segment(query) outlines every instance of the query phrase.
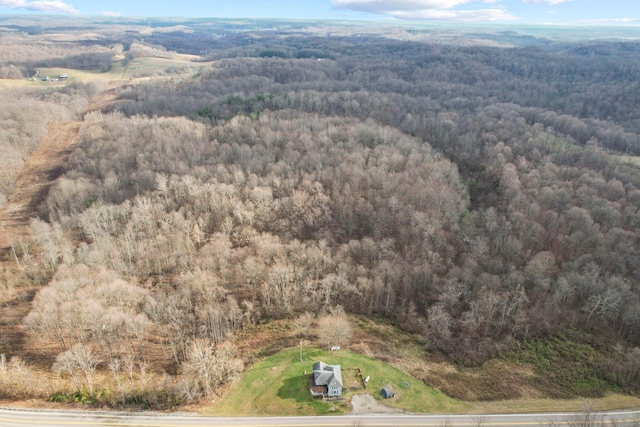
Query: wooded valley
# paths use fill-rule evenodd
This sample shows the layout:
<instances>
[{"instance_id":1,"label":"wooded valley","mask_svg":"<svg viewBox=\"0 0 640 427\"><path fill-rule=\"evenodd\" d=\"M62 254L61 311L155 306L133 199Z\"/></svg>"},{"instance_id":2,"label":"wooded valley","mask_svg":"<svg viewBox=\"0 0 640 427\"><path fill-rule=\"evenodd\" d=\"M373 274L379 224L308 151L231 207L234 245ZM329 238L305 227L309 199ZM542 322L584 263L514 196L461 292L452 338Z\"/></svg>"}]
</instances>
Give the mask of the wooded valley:
<instances>
[{"instance_id":1,"label":"wooded valley","mask_svg":"<svg viewBox=\"0 0 640 427\"><path fill-rule=\"evenodd\" d=\"M17 40L26 47L21 54L1 55L0 75L9 81L25 81L41 68L92 70L98 75L135 64L136 59L177 53L195 55L192 65L170 67L120 85L108 107L89 111L87 106L105 87L101 78L12 87L0 92L4 104L16 107L0 111L0 209L11 200L21 168L54 121L80 121L77 142L59 176L32 210L28 234L12 240L4 253L0 290L7 297L29 288L34 301L20 323L23 333L18 355L10 342L0 343L0 397L65 396L64 377L94 397L109 381L116 382L114 404L165 407L198 400L240 375L245 361L237 335L259 325L286 319L297 334L325 345L349 345L349 317L363 316L387 322L422 339L425 355L453 361L460 366L477 366L526 345L568 333L599 350L589 388L573 387L550 397L593 396L608 390L640 393L640 108L640 40L613 38L577 38L477 28L470 32L422 27L348 32L344 26L301 22L185 22L188 32L157 22L91 23L99 38L52 43L46 38L56 27L0 24L0 53ZM38 376L29 363L62 375L46 387L36 385ZM70 34L84 33L90 24L80 23ZM135 30L143 25L153 28L143 36ZM10 298L0 297L1 304L18 304Z\"/></svg>"}]
</instances>

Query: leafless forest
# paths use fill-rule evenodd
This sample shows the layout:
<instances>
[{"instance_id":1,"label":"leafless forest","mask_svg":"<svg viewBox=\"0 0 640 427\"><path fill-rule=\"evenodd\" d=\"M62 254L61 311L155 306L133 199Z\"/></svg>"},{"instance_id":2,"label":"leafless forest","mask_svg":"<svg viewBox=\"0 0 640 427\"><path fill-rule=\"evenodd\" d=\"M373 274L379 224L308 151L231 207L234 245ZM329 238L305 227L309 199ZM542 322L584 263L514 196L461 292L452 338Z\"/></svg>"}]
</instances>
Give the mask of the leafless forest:
<instances>
[{"instance_id":1,"label":"leafless forest","mask_svg":"<svg viewBox=\"0 0 640 427\"><path fill-rule=\"evenodd\" d=\"M321 345L346 340L349 316L366 316L386 321L423 339L425 352L474 367L526 343L539 342L569 332L583 343L601 343L594 373L599 389L582 390L588 395L606 390L640 391L640 162L640 42L617 39L560 38L557 34L524 35L510 31L467 34L425 29L353 36L318 24L312 32L301 23L190 22L187 32L161 23L143 37L136 22L79 24L69 34L83 34L89 27L101 37L50 42L56 28L0 25L0 76L9 82L25 80L44 67L107 73L138 58L170 52L194 55L205 65L185 77L185 68L168 67L154 77L123 84L108 107L87 113L87 107L105 83L72 81L35 88L2 89L0 119L0 208L9 202L22 166L55 121L80 121L79 140L58 178L33 209L28 234L12 240L3 255L1 293L7 296L20 289L34 289L29 311L21 320L21 357L5 342L0 367L0 397L50 396L65 389L64 380L100 401L98 384L114 383L117 403L163 407L196 400L239 376L243 367L235 336L249 326L289 318L303 335L313 334ZM27 361L30 357L54 375L44 389ZM16 303L1 296L0 304Z\"/></svg>"}]
</instances>

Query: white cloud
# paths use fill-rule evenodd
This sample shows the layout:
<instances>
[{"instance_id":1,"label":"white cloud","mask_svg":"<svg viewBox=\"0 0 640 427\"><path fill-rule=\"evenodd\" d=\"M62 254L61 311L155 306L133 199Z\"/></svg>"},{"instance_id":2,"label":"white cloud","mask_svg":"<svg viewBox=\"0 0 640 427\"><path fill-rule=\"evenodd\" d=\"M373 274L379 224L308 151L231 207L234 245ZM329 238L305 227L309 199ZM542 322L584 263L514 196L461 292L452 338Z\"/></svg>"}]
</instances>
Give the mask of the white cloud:
<instances>
[{"instance_id":1,"label":"white cloud","mask_svg":"<svg viewBox=\"0 0 640 427\"><path fill-rule=\"evenodd\" d=\"M517 19L514 15L501 8L477 9L460 10L455 7L470 3L495 4L502 0L332 0L331 2L334 7L342 9L347 9L386 15L400 19L461 21L466 22L499 21Z\"/></svg>"},{"instance_id":2,"label":"white cloud","mask_svg":"<svg viewBox=\"0 0 640 427\"><path fill-rule=\"evenodd\" d=\"M54 12L70 14L77 14L81 13L71 5L59 0L36 0L32 1L20 0L0 0L0 7L3 7L15 9L23 9L41 12Z\"/></svg>"},{"instance_id":3,"label":"white cloud","mask_svg":"<svg viewBox=\"0 0 640 427\"><path fill-rule=\"evenodd\" d=\"M640 18L603 18L605 19L601 19L583 20L579 22L586 24L599 25L640 25Z\"/></svg>"},{"instance_id":4,"label":"white cloud","mask_svg":"<svg viewBox=\"0 0 640 427\"><path fill-rule=\"evenodd\" d=\"M523 3L543 4L555 5L563 3L570 1L574 1L572 0L523 0Z\"/></svg>"},{"instance_id":5,"label":"white cloud","mask_svg":"<svg viewBox=\"0 0 640 427\"><path fill-rule=\"evenodd\" d=\"M472 0L332 0L332 4L336 7L373 13L388 14L394 11L413 11L437 9L449 9L461 4L467 3Z\"/></svg>"},{"instance_id":6,"label":"white cloud","mask_svg":"<svg viewBox=\"0 0 640 427\"><path fill-rule=\"evenodd\" d=\"M463 22L492 22L518 19L517 17L503 9L489 9L467 10L436 10L433 9L410 12L397 12L391 15L401 19L417 19L440 20Z\"/></svg>"}]
</instances>

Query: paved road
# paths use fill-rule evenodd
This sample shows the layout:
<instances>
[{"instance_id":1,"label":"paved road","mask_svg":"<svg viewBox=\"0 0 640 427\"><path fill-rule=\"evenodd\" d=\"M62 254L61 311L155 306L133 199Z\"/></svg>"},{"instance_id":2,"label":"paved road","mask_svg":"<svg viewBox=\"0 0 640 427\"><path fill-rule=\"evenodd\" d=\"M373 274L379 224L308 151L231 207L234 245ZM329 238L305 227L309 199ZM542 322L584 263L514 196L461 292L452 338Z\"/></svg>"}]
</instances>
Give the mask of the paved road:
<instances>
[{"instance_id":1,"label":"paved road","mask_svg":"<svg viewBox=\"0 0 640 427\"><path fill-rule=\"evenodd\" d=\"M32 426L45 427L94 427L98 426L129 427L290 427L404 427L427 427L436 426L467 427L480 426L484 427L531 426L567 426L584 427L608 425L613 426L631 426L640 427L640 411L627 411L602 414L558 414L494 415L478 416L456 415L356 415L325 417L275 417L253 418L215 418L184 415L114 415L107 413L69 412L57 411L46 412L22 410L8 410L0 409L0 427Z\"/></svg>"}]
</instances>

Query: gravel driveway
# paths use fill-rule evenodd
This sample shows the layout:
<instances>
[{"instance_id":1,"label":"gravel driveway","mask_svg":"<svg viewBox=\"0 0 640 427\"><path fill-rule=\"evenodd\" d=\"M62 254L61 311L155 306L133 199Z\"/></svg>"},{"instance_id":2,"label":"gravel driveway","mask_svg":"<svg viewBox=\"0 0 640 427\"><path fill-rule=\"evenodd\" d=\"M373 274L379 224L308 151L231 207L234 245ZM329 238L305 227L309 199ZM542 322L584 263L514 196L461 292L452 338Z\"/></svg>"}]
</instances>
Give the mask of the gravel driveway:
<instances>
[{"instance_id":1,"label":"gravel driveway","mask_svg":"<svg viewBox=\"0 0 640 427\"><path fill-rule=\"evenodd\" d=\"M368 394L362 395L354 395L351 399L351 403L353 408L352 413L355 414L364 414L387 413L393 413L402 412L397 409L393 408L387 406L375 399L372 395Z\"/></svg>"}]
</instances>

